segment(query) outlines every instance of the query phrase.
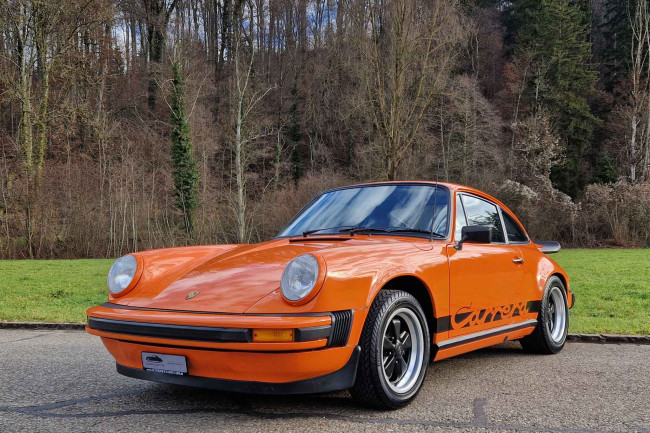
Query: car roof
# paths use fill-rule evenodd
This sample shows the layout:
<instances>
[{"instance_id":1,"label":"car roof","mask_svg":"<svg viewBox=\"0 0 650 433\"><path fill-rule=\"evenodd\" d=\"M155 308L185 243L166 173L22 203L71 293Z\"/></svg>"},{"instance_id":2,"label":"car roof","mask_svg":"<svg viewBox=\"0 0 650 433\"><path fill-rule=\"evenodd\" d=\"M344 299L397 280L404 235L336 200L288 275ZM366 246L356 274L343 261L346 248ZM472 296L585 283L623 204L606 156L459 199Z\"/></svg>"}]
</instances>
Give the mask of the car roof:
<instances>
[{"instance_id":1,"label":"car roof","mask_svg":"<svg viewBox=\"0 0 650 433\"><path fill-rule=\"evenodd\" d=\"M482 191L472 187L464 185L447 182L416 180L405 180L401 181L385 181L369 182L347 185L330 189L324 192L357 187L385 185L397 185L401 184L410 185L416 184L433 185L440 185L452 191L465 192L480 196L494 202L504 208L509 210L506 206L497 199L490 195Z\"/></svg>"}]
</instances>

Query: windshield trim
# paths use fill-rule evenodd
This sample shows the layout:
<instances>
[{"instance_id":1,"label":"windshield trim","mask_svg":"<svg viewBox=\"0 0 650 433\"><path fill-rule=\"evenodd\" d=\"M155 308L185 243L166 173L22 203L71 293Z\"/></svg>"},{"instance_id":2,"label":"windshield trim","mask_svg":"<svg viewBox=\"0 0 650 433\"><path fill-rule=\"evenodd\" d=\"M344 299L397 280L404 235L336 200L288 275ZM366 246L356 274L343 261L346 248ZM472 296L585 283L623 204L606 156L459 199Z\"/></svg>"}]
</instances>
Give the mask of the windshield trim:
<instances>
[{"instance_id":1,"label":"windshield trim","mask_svg":"<svg viewBox=\"0 0 650 433\"><path fill-rule=\"evenodd\" d=\"M445 238L437 237L432 237L428 234L424 233L407 233L403 232L387 233L374 233L370 236L383 236L424 238L439 241L450 241L451 231L450 221L453 204L449 201L451 198L451 190L445 185L436 182L418 181L398 181L394 182L387 182L371 183L348 185L329 189L322 192L317 195L304 206L294 216L280 231L281 233L288 227L310 207L315 202L323 195L331 192L348 189L372 187L393 186L425 186L443 189L447 195L449 205L447 207L447 221L446 228L447 234ZM281 236L279 234L272 238L272 240L282 239L299 238L304 237L300 234ZM322 234L328 236L337 235L346 236L346 233ZM321 234L309 235L310 238L321 236Z\"/></svg>"}]
</instances>

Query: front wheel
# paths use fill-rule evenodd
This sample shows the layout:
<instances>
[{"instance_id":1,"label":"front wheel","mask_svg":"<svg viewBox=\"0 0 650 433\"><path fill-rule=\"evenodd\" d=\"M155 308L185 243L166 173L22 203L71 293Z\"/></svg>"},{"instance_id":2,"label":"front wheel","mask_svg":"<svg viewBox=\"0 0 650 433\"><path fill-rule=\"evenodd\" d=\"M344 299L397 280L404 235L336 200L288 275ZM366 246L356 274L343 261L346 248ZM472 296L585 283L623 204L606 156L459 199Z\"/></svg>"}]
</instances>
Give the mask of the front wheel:
<instances>
[{"instance_id":1,"label":"front wheel","mask_svg":"<svg viewBox=\"0 0 650 433\"><path fill-rule=\"evenodd\" d=\"M430 337L425 315L416 299L407 292L396 290L386 290L379 292L370 309L360 339L361 357L354 387L350 390L353 397L358 401L368 406L384 409L396 409L409 403L417 395L425 376L428 364L430 351Z\"/></svg>"},{"instance_id":2,"label":"front wheel","mask_svg":"<svg viewBox=\"0 0 650 433\"><path fill-rule=\"evenodd\" d=\"M564 346L566 339L568 330L569 318L566 290L560 278L553 276L548 281L542 298L540 311L537 325L533 333L525 337L520 340L522 347L528 352L532 353L553 354L559 352Z\"/></svg>"}]
</instances>

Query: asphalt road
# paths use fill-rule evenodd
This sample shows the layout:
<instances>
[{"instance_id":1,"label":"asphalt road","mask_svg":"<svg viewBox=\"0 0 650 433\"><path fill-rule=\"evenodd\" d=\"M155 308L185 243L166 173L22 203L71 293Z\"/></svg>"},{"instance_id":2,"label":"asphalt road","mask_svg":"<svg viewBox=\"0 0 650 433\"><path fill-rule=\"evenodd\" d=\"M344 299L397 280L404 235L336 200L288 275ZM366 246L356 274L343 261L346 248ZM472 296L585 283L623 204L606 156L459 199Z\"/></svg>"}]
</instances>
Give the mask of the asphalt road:
<instances>
[{"instance_id":1,"label":"asphalt road","mask_svg":"<svg viewBox=\"0 0 650 433\"><path fill-rule=\"evenodd\" d=\"M557 356L534 356L524 354L517 343L510 343L433 364L417 399L409 407L393 412L379 412L357 407L345 392L320 396L282 397L240 396L146 382L120 376L116 373L113 361L98 339L79 331L0 330L0 432L74 431L98 432L271 431L418 431L451 432L519 431L528 432L650 432L650 346L571 343Z\"/></svg>"}]
</instances>

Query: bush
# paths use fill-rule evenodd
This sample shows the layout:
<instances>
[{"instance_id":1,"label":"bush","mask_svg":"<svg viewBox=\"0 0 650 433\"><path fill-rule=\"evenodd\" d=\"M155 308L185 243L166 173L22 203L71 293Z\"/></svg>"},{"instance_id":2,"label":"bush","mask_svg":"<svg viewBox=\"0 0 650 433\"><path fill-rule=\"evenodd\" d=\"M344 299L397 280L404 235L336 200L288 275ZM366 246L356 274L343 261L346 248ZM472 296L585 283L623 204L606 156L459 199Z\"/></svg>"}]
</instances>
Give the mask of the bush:
<instances>
[{"instance_id":1,"label":"bush","mask_svg":"<svg viewBox=\"0 0 650 433\"><path fill-rule=\"evenodd\" d=\"M588 237L582 241L597 246L612 244L623 247L644 246L650 246L650 183L632 184L622 181L613 184L605 185L592 184L587 187L583 204L584 211L580 216L580 225L584 227Z\"/></svg>"},{"instance_id":2,"label":"bush","mask_svg":"<svg viewBox=\"0 0 650 433\"><path fill-rule=\"evenodd\" d=\"M511 180L506 180L498 190L498 197L511 209L524 225L530 237L535 240L556 240L573 245L576 241L575 223L580 210L580 205L573 202L570 197L552 188L549 183L540 183L537 190Z\"/></svg>"}]
</instances>

